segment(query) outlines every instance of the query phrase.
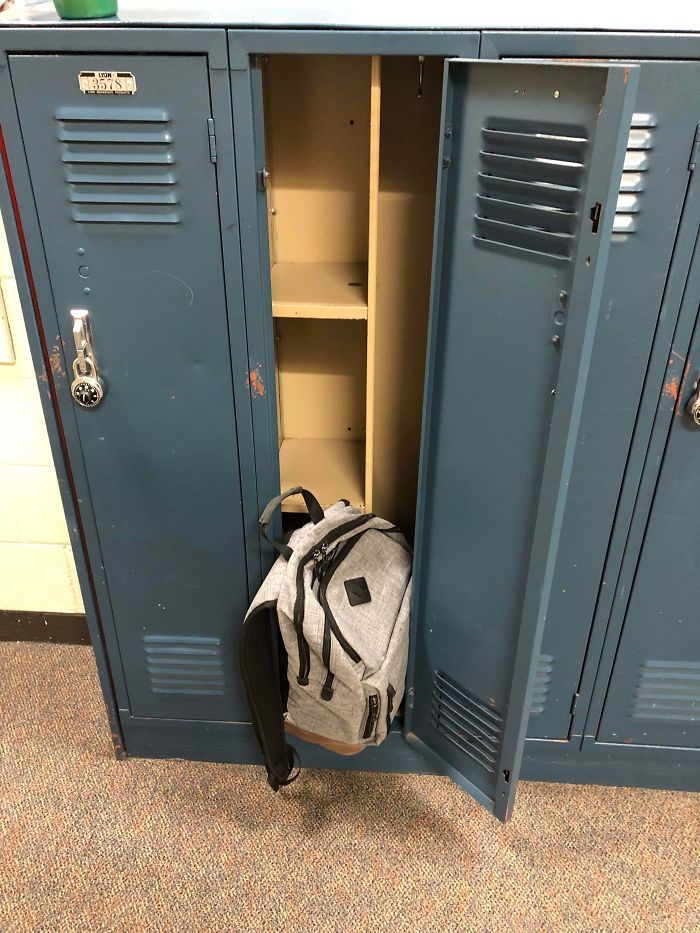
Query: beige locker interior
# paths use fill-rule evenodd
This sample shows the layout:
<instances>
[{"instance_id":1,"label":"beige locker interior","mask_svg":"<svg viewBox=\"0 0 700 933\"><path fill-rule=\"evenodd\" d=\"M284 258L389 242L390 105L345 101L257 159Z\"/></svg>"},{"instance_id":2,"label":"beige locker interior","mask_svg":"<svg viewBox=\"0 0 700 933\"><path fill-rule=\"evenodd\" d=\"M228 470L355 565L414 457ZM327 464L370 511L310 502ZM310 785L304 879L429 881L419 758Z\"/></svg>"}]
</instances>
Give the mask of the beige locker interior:
<instances>
[{"instance_id":1,"label":"beige locker interior","mask_svg":"<svg viewBox=\"0 0 700 933\"><path fill-rule=\"evenodd\" d=\"M264 97L272 304L275 328L281 488L302 485L312 489L324 507L341 498L398 523L410 533L414 522L430 280L443 60L406 57L281 55L268 57L264 65ZM290 511L304 507L294 498L284 504Z\"/></svg>"}]
</instances>

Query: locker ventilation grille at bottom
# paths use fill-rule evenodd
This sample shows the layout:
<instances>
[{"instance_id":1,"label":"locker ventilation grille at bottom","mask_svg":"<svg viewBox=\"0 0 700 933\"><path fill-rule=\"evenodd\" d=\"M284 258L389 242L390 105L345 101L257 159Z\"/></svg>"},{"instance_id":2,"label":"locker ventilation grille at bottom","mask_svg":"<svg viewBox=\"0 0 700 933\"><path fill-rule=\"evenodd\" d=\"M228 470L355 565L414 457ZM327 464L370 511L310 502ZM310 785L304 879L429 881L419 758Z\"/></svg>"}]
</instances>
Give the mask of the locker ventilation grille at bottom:
<instances>
[{"instance_id":1,"label":"locker ventilation grille at bottom","mask_svg":"<svg viewBox=\"0 0 700 933\"><path fill-rule=\"evenodd\" d=\"M522 120L493 120L483 128L475 223L475 238L480 244L559 261L567 261L572 257L579 222L578 209L588 141L583 128L561 124L548 124Z\"/></svg>"},{"instance_id":2,"label":"locker ventilation grille at bottom","mask_svg":"<svg viewBox=\"0 0 700 933\"><path fill-rule=\"evenodd\" d=\"M209 637L160 636L150 635L143 638L150 689L153 693L201 696L224 696L226 687L222 645L220 639Z\"/></svg>"},{"instance_id":3,"label":"locker ventilation grille at bottom","mask_svg":"<svg viewBox=\"0 0 700 933\"><path fill-rule=\"evenodd\" d=\"M700 662L651 660L642 664L636 691L632 702L631 717L635 719L664 720L687 722L700 722Z\"/></svg>"},{"instance_id":4,"label":"locker ventilation grille at bottom","mask_svg":"<svg viewBox=\"0 0 700 933\"><path fill-rule=\"evenodd\" d=\"M502 718L500 714L468 693L441 671L436 671L434 679L432 707L431 711L432 723L436 730L459 749L491 773L496 772L502 729Z\"/></svg>"}]
</instances>

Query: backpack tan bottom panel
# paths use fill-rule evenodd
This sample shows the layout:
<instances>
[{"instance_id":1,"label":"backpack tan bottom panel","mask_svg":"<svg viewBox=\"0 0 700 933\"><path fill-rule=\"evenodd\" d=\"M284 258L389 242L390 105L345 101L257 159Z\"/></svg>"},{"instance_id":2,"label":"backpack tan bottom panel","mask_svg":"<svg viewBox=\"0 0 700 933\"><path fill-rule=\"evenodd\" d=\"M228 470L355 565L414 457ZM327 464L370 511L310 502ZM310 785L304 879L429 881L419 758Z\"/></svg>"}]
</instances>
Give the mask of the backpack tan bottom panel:
<instances>
[{"instance_id":1,"label":"backpack tan bottom panel","mask_svg":"<svg viewBox=\"0 0 700 933\"><path fill-rule=\"evenodd\" d=\"M360 752L368 746L363 743L346 743L328 738L299 727L292 722L285 720L285 731L289 734L297 737L303 740L323 747L337 754L348 756L354 755Z\"/></svg>"}]
</instances>

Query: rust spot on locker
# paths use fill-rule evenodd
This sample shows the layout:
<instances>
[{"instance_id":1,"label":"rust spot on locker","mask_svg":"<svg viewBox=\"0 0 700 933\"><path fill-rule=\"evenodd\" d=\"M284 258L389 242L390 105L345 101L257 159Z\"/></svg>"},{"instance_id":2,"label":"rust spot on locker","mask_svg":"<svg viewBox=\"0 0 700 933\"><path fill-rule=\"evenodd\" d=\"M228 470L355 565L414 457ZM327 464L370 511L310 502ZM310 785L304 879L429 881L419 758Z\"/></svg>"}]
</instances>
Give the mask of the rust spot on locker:
<instances>
[{"instance_id":1,"label":"rust spot on locker","mask_svg":"<svg viewBox=\"0 0 700 933\"><path fill-rule=\"evenodd\" d=\"M660 398L664 401L664 410L674 411L677 417L683 413L682 398L683 398L690 367L686 362L685 357L672 348L667 364L666 374Z\"/></svg>"},{"instance_id":2,"label":"rust spot on locker","mask_svg":"<svg viewBox=\"0 0 700 933\"><path fill-rule=\"evenodd\" d=\"M254 369L250 371L246 379L246 383L250 389L251 396L260 398L264 397L266 392L264 383L260 372L261 364L258 364Z\"/></svg>"},{"instance_id":3,"label":"rust spot on locker","mask_svg":"<svg viewBox=\"0 0 700 933\"><path fill-rule=\"evenodd\" d=\"M675 403L678 397L679 389L679 380L677 376L673 376L663 387L663 393L665 397L671 400Z\"/></svg>"},{"instance_id":4,"label":"rust spot on locker","mask_svg":"<svg viewBox=\"0 0 700 933\"><path fill-rule=\"evenodd\" d=\"M52 370L55 375L63 378L66 374L62 364L61 338L58 334L49 354L49 362Z\"/></svg>"},{"instance_id":5,"label":"rust spot on locker","mask_svg":"<svg viewBox=\"0 0 700 933\"><path fill-rule=\"evenodd\" d=\"M126 752L122 744L119 734L115 732L111 732L111 743L115 757L119 760L123 760L127 757Z\"/></svg>"},{"instance_id":6,"label":"rust spot on locker","mask_svg":"<svg viewBox=\"0 0 700 933\"><path fill-rule=\"evenodd\" d=\"M682 400L685 394L685 389L687 381L691 371L691 363L688 361L685 367L680 385L674 413L676 417L680 417L684 415L685 411L684 407L682 404Z\"/></svg>"}]
</instances>

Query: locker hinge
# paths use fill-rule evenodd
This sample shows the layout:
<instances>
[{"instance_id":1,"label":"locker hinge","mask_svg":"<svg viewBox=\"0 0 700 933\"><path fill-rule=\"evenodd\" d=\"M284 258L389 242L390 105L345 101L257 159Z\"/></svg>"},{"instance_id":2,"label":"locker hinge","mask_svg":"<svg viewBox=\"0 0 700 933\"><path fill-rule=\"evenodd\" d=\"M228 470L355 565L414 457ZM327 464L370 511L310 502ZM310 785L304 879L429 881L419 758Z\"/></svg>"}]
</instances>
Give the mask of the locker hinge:
<instances>
[{"instance_id":1,"label":"locker hinge","mask_svg":"<svg viewBox=\"0 0 700 933\"><path fill-rule=\"evenodd\" d=\"M442 164L443 168L448 169L451 163L451 157L452 125L448 123L444 128L444 139L442 145Z\"/></svg>"},{"instance_id":2,"label":"locker hinge","mask_svg":"<svg viewBox=\"0 0 700 933\"><path fill-rule=\"evenodd\" d=\"M214 119L210 117L207 120L207 124L209 145L210 161L215 164L217 160L217 152L216 141L215 124Z\"/></svg>"},{"instance_id":3,"label":"locker hinge","mask_svg":"<svg viewBox=\"0 0 700 933\"><path fill-rule=\"evenodd\" d=\"M572 698L570 709L570 714L573 716L575 712L580 695L577 691Z\"/></svg>"},{"instance_id":4,"label":"locker hinge","mask_svg":"<svg viewBox=\"0 0 700 933\"><path fill-rule=\"evenodd\" d=\"M700 123L696 128L688 166L689 170L692 171L696 168L697 163L700 162Z\"/></svg>"},{"instance_id":5,"label":"locker hinge","mask_svg":"<svg viewBox=\"0 0 700 933\"><path fill-rule=\"evenodd\" d=\"M265 191L267 188L268 179L270 178L270 173L264 168L261 170L256 172L256 184L257 190L261 191Z\"/></svg>"}]
</instances>

